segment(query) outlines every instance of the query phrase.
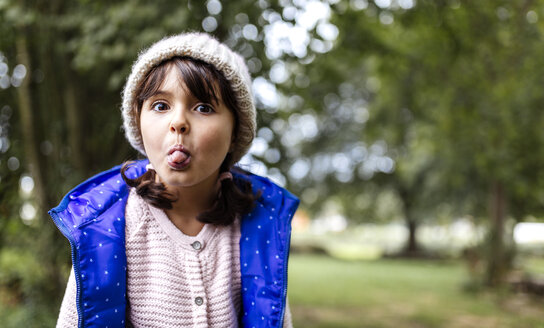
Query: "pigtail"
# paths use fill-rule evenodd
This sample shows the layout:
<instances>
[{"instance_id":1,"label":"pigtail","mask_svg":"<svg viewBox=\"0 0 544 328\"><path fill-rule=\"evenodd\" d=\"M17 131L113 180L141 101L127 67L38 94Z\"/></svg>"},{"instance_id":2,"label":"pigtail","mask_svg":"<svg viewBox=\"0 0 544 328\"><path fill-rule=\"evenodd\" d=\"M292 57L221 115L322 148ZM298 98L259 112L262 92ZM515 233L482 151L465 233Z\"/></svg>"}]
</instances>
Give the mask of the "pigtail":
<instances>
[{"instance_id":1,"label":"pigtail","mask_svg":"<svg viewBox=\"0 0 544 328\"><path fill-rule=\"evenodd\" d=\"M172 209L172 203L176 201L176 197L167 191L163 183L157 182L155 169L149 169L142 175L133 179L128 178L125 173L132 163L133 162L126 162L121 169L121 174L123 179L127 184L127 185L136 189L137 194L143 198L148 203L160 209Z\"/></svg>"},{"instance_id":2,"label":"pigtail","mask_svg":"<svg viewBox=\"0 0 544 328\"><path fill-rule=\"evenodd\" d=\"M232 179L223 179L220 183L220 188L217 199L212 208L200 214L197 218L200 222L221 225L229 225L234 222L237 216L241 216L251 211L255 205L255 201L261 196L259 192L256 196L252 191L252 187L250 182L244 179L236 178Z\"/></svg>"},{"instance_id":3,"label":"pigtail","mask_svg":"<svg viewBox=\"0 0 544 328\"><path fill-rule=\"evenodd\" d=\"M251 183L245 179L237 178L221 180L217 198L212 207L208 210L201 213L196 217L200 222L218 225L230 225L238 217L250 212L253 208L256 200L260 197L260 193L253 194ZM126 162L121 169L121 174L123 179L127 185L136 189L137 194L143 198L147 203L157 208L163 209L172 209L172 203L176 201L176 197L167 191L163 183L157 182L155 170L149 169L142 175L133 179L126 177L126 171L133 162Z\"/></svg>"}]
</instances>

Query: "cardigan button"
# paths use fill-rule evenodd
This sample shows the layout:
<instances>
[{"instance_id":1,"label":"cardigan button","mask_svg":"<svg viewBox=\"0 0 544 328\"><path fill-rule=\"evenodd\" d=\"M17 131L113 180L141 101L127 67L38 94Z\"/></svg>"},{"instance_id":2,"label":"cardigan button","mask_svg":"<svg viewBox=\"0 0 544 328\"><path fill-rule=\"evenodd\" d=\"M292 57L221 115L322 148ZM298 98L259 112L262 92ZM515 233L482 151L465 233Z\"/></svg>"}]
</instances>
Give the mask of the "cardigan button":
<instances>
[{"instance_id":1,"label":"cardigan button","mask_svg":"<svg viewBox=\"0 0 544 328\"><path fill-rule=\"evenodd\" d=\"M200 250L202 248L202 244L198 241L196 241L192 243L191 246L196 250Z\"/></svg>"},{"instance_id":2,"label":"cardigan button","mask_svg":"<svg viewBox=\"0 0 544 328\"><path fill-rule=\"evenodd\" d=\"M201 306L204 302L203 298L201 297L196 297L195 299L195 303L197 306Z\"/></svg>"}]
</instances>

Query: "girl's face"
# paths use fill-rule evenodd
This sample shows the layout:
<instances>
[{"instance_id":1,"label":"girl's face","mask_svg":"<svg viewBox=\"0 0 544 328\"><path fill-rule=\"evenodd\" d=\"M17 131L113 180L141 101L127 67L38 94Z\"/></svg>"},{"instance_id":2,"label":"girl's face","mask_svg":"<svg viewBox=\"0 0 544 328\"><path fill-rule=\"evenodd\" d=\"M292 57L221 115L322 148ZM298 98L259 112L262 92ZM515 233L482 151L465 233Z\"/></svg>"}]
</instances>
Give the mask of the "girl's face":
<instances>
[{"instance_id":1,"label":"girl's face","mask_svg":"<svg viewBox=\"0 0 544 328\"><path fill-rule=\"evenodd\" d=\"M220 167L232 145L235 119L233 114L224 103L222 99L218 96L218 103L203 103L188 91L175 66L171 65L159 90L152 96L143 102L140 117L140 125L145 151L160 179L168 189L178 189L196 186L214 188L217 179Z\"/></svg>"}]
</instances>

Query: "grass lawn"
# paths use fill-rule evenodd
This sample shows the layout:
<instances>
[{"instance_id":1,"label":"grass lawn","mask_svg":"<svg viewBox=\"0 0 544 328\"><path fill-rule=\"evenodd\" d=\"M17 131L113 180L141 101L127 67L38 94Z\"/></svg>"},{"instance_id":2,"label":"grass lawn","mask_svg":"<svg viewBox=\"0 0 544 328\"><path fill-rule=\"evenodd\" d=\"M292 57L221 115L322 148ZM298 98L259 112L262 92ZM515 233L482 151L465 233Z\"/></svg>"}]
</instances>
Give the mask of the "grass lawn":
<instances>
[{"instance_id":1,"label":"grass lawn","mask_svg":"<svg viewBox=\"0 0 544 328\"><path fill-rule=\"evenodd\" d=\"M420 328L434 327L457 328L494 328L511 327L544 328L544 301L532 299L524 295L503 293L499 294L488 292L472 293L463 291L463 285L468 280L465 270L461 263L410 260L343 261L322 255L308 255L294 254L290 256L289 277L289 297L295 328L307 327Z\"/></svg>"}]
</instances>

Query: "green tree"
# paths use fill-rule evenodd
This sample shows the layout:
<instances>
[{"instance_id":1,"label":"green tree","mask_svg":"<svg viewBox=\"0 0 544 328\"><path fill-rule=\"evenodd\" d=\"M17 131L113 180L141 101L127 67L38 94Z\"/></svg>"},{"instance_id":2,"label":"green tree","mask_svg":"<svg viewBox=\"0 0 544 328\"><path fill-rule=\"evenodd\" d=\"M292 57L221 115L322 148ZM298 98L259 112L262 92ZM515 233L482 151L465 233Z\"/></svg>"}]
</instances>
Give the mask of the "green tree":
<instances>
[{"instance_id":1,"label":"green tree","mask_svg":"<svg viewBox=\"0 0 544 328\"><path fill-rule=\"evenodd\" d=\"M487 218L489 233L486 282L493 286L501 282L507 269L508 256L504 238L505 221L509 216L519 221L529 214L540 214L542 206L542 173L536 168L543 161L542 144L542 93L537 90L542 83L542 47L538 46L542 35L542 25L538 19L538 1L524 1L513 3L505 1L480 2L462 1L418 1L414 7L408 8L382 2L370 3L363 9L353 6L353 1L336 3L334 21L340 32L336 45L329 53L306 67L314 76L311 81L325 81L304 98L314 101L324 100L323 96L336 91L336 86L349 84L358 86L360 103L366 104L369 120L355 133L350 133L351 121L341 125L317 143L306 145L310 153L317 147L331 149L345 146L347 139L373 142L384 141L390 156L396 160L395 172L384 177L380 174L372 178L373 182L396 191L404 209L404 216L410 229L427 213L436 212L442 202L449 202L457 208L457 213ZM351 99L339 96L335 112L327 111L327 106L316 106L323 122L334 117ZM329 135L341 132L343 137L326 139ZM413 239L409 239L408 250L412 247ZM364 181L355 179L351 183L360 183Z\"/></svg>"},{"instance_id":2,"label":"green tree","mask_svg":"<svg viewBox=\"0 0 544 328\"><path fill-rule=\"evenodd\" d=\"M331 20L339 32L331 47L314 47L314 52L303 58L283 58L293 77L277 85L288 100L302 98L297 113L282 113L287 121L297 121L301 112L310 115L317 122L319 135L296 143L293 160L283 162L285 172L296 165L306 174L296 180L295 188L304 196L309 190L317 210L323 199L333 195L342 200L351 217L368 219L368 213L357 209L357 195L387 189L395 191L410 232L407 250L418 249L415 237L418 224L424 218L436 218L441 204L450 203L454 214L485 218L489 228L487 283L493 285L500 283L507 268L502 265L509 262L504 237L507 217L520 221L530 214L541 214L543 179L538 167L542 162L542 93L538 91L542 81L542 24L539 18L539 1L522 1L514 3L506 1L477 2L453 0L402 2L334 1ZM387 163L387 156L395 161L394 171L371 163L379 158L381 164ZM317 26L311 33L319 34Z\"/></svg>"}]
</instances>

